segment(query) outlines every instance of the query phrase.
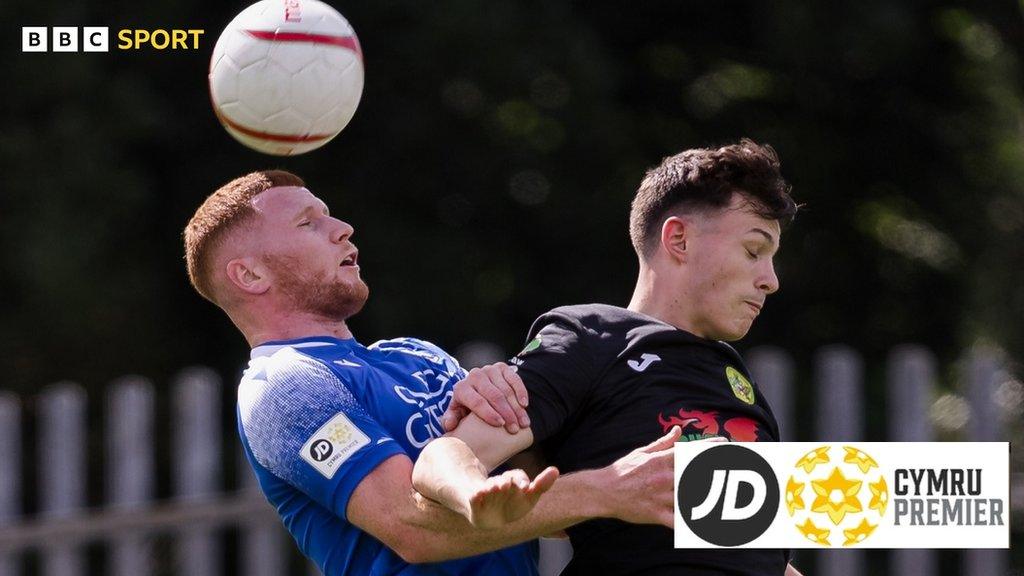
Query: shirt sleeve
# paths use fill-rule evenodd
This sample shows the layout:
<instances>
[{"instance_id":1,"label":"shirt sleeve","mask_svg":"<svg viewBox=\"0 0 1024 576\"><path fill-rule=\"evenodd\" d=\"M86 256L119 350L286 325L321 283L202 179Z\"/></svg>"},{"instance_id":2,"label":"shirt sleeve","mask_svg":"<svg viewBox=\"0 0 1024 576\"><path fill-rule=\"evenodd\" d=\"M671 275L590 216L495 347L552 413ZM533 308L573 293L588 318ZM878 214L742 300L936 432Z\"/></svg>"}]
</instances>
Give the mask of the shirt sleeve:
<instances>
[{"instance_id":1,"label":"shirt sleeve","mask_svg":"<svg viewBox=\"0 0 1024 576\"><path fill-rule=\"evenodd\" d=\"M257 377L244 392L240 388L239 401L240 415L245 436L254 457L265 468L298 489L342 519L346 519L347 504L355 488L376 466L391 456L404 453L402 448L364 408L336 374L318 361L296 352L278 353L268 361L261 378Z\"/></svg>"},{"instance_id":2,"label":"shirt sleeve","mask_svg":"<svg viewBox=\"0 0 1024 576\"><path fill-rule=\"evenodd\" d=\"M587 329L570 318L546 318L542 316L531 330L532 337L526 346L510 363L516 365L529 395L528 413L535 442L539 443L556 434L579 413L591 394L596 374L587 342Z\"/></svg>"}]
</instances>

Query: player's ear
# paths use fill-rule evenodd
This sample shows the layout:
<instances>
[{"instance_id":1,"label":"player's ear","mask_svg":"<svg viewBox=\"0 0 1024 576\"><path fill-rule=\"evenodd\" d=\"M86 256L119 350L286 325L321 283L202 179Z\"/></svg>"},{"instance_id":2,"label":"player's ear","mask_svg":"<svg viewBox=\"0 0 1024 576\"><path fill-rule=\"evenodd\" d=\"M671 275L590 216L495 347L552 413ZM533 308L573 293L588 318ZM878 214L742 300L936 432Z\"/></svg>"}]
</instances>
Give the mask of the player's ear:
<instances>
[{"instance_id":1,"label":"player's ear","mask_svg":"<svg viewBox=\"0 0 1024 576\"><path fill-rule=\"evenodd\" d=\"M662 247L673 261L684 262L690 257L687 251L687 240L692 237L693 227L693 222L674 216L666 219L663 224L661 231L661 243Z\"/></svg>"},{"instance_id":2,"label":"player's ear","mask_svg":"<svg viewBox=\"0 0 1024 576\"><path fill-rule=\"evenodd\" d=\"M243 257L230 260L225 267L226 274L232 283L239 289L246 293L255 295L265 293L270 287L270 279L265 267L252 257Z\"/></svg>"}]
</instances>

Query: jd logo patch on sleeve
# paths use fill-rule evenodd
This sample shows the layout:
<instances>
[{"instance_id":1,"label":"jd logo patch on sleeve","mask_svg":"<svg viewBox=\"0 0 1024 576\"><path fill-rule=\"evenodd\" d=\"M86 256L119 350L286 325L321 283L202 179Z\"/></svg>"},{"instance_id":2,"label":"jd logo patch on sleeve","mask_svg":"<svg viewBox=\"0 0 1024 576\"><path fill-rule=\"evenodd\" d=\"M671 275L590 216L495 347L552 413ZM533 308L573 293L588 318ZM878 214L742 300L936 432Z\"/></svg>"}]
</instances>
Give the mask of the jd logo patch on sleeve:
<instances>
[{"instance_id":1,"label":"jd logo patch on sleeve","mask_svg":"<svg viewBox=\"0 0 1024 576\"><path fill-rule=\"evenodd\" d=\"M343 412L339 412L312 435L300 450L300 456L326 478L331 479L344 462L362 447L368 445L370 440Z\"/></svg>"}]
</instances>

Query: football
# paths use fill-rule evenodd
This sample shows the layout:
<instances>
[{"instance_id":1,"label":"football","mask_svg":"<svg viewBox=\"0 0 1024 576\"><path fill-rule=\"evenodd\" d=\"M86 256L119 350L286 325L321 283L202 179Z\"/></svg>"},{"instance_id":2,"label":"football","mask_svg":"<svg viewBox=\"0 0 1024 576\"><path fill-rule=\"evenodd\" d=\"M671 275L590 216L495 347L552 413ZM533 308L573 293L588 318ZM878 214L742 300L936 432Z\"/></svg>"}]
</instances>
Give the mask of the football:
<instances>
[{"instance_id":1,"label":"football","mask_svg":"<svg viewBox=\"0 0 1024 576\"><path fill-rule=\"evenodd\" d=\"M243 144L263 153L285 156L304 153L324 145L338 134L352 119L361 97L364 80L362 51L352 27L337 10L318 0L262 0L245 9L231 21L216 42L209 67L209 91L216 116L231 136Z\"/></svg>"}]
</instances>

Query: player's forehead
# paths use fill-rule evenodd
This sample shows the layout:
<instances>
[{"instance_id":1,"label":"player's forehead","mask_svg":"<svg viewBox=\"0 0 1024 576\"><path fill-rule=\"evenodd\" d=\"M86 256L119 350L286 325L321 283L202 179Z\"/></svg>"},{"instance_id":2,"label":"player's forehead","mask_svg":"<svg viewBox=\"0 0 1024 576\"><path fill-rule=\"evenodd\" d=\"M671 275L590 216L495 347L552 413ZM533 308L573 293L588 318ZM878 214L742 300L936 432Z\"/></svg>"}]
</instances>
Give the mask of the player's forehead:
<instances>
[{"instance_id":1,"label":"player's forehead","mask_svg":"<svg viewBox=\"0 0 1024 576\"><path fill-rule=\"evenodd\" d=\"M715 215L718 227L724 232L729 235L759 238L774 244L779 244L781 233L781 225L778 220L765 218L758 213L758 206L749 199L739 194L735 194L729 206Z\"/></svg>"},{"instance_id":2,"label":"player's forehead","mask_svg":"<svg viewBox=\"0 0 1024 576\"><path fill-rule=\"evenodd\" d=\"M272 187L253 197L252 204L258 214L269 220L291 219L305 210L312 208L318 211L325 209L327 205L305 187L288 186Z\"/></svg>"}]
</instances>

